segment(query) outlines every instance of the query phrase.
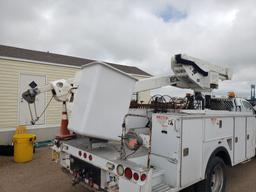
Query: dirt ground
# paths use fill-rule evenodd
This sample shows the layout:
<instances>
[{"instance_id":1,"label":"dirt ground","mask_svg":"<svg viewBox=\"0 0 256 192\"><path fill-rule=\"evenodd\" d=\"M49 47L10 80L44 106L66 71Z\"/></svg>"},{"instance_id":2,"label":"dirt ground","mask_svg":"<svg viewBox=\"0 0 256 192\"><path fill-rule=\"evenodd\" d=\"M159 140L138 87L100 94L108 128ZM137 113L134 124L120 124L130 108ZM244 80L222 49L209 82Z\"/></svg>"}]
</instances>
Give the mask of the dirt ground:
<instances>
[{"instance_id":1,"label":"dirt ground","mask_svg":"<svg viewBox=\"0 0 256 192\"><path fill-rule=\"evenodd\" d=\"M71 184L71 177L64 173L57 164L51 161L51 154L50 149L46 147L46 148L37 149L32 162L23 164L17 164L13 162L12 158L8 157L0 157L0 192L88 192L80 185L73 187ZM256 158L248 163L236 166L228 170L228 177L227 192L256 192Z\"/></svg>"}]
</instances>

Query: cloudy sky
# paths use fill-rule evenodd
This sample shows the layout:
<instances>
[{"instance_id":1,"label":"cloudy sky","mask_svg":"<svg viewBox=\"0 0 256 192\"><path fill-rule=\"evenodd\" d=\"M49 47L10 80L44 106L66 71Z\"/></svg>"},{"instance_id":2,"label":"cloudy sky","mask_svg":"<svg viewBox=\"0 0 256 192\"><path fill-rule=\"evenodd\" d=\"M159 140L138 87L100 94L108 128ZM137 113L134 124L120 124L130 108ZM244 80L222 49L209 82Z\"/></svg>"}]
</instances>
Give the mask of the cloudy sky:
<instances>
[{"instance_id":1,"label":"cloudy sky","mask_svg":"<svg viewBox=\"0 0 256 192\"><path fill-rule=\"evenodd\" d=\"M234 73L233 81L221 83L218 94L233 90L243 96L250 96L250 83L256 83L256 0L250 0L156 0L140 0L136 1L126 0L78 0L74 1L70 0L0 0L0 44L51 52L118 63L137 66L154 75L166 74L171 73L170 64L170 57L177 53L183 53L206 60L211 63L232 68ZM167 88L162 91L171 94L182 93L176 89Z\"/></svg>"}]
</instances>

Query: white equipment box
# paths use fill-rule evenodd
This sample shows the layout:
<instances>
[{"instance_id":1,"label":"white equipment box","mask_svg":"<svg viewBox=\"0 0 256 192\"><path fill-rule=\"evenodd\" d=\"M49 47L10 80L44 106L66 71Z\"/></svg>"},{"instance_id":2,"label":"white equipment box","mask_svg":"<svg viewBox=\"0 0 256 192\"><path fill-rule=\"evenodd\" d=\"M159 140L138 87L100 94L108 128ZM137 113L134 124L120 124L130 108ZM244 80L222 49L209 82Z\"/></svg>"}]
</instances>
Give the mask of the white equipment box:
<instances>
[{"instance_id":1,"label":"white equipment box","mask_svg":"<svg viewBox=\"0 0 256 192\"><path fill-rule=\"evenodd\" d=\"M122 134L122 122L129 109L130 102L135 85L136 79L123 72L120 71L104 63L96 62L83 66L80 76L79 85L74 101L71 118L69 124L69 129L79 134L90 137L111 140L120 140L119 136Z\"/></svg>"}]
</instances>

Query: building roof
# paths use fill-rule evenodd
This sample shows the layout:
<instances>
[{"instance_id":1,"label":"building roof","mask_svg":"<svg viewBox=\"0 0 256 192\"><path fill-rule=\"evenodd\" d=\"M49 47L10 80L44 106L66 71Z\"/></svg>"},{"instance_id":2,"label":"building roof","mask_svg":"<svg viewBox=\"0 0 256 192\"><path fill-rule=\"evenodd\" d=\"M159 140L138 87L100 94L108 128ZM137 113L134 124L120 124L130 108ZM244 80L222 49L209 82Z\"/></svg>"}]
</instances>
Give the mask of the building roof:
<instances>
[{"instance_id":1,"label":"building roof","mask_svg":"<svg viewBox=\"0 0 256 192\"><path fill-rule=\"evenodd\" d=\"M81 67L81 66L89 63L95 61L95 60L88 59L70 56L52 53L39 51L32 50L14 47L4 45L0 45L0 56L20 59L37 61L51 63L68 65L72 66ZM138 68L133 66L129 66L111 63L107 63L117 69L130 74L140 75L147 76L151 76L150 74Z\"/></svg>"}]
</instances>

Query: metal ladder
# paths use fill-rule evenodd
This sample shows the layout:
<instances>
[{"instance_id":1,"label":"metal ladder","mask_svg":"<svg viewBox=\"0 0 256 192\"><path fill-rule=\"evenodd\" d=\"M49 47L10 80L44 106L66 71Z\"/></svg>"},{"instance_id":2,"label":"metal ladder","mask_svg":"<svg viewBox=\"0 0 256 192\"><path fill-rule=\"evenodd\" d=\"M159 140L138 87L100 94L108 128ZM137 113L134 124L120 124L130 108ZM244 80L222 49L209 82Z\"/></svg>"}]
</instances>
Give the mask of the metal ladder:
<instances>
[{"instance_id":1,"label":"metal ladder","mask_svg":"<svg viewBox=\"0 0 256 192\"><path fill-rule=\"evenodd\" d=\"M163 181L164 173L166 171L162 170L156 169L154 171L153 169L152 178L152 192L167 192L171 190L172 188Z\"/></svg>"}]
</instances>

